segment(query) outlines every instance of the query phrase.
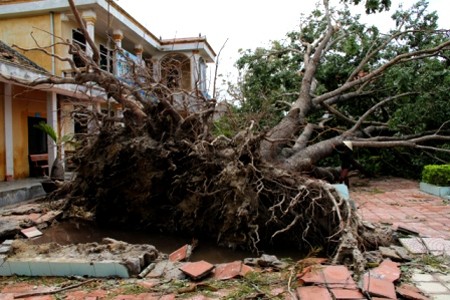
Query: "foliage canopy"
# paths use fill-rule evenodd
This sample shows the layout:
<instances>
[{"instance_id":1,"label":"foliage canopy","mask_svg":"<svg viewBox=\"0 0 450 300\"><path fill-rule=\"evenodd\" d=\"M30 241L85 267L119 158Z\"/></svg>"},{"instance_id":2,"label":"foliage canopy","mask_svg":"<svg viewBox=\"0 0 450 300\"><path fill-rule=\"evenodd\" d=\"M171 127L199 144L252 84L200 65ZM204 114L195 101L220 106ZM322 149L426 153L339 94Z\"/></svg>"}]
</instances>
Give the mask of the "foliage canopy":
<instances>
[{"instance_id":1,"label":"foliage canopy","mask_svg":"<svg viewBox=\"0 0 450 300\"><path fill-rule=\"evenodd\" d=\"M328 131L317 136L316 140L322 140L341 133L352 126L350 118L360 116L382 101L387 103L379 105L367 119L380 128L378 134L392 137L420 135L427 132L444 133L449 131L450 110L448 108L448 88L450 81L450 51L446 50L438 55L429 55L419 59L404 59L381 71L373 79L355 87L352 91L355 95L351 100L343 93L328 102L328 110L317 110L308 116L308 121L318 123L326 119ZM314 77L311 92L313 98L336 90L350 81L362 78L400 55L433 48L447 40L450 31L438 29L436 12L428 12L428 2L423 0L406 9L400 8L392 16L397 26L388 33L382 33L378 28L361 23L359 16L353 16L348 7L331 9L335 22L336 38L328 44L325 54L321 56ZM326 10L318 8L303 20L300 30L287 33L285 41L273 41L271 47L243 51L236 64L242 75L241 87L243 98L238 109L241 117L256 120L261 130L278 123L288 112L295 101L299 97L305 70L305 52L308 44L313 44L322 39L328 24ZM406 149L369 150L361 151L361 158L372 171L388 170L396 175L407 175L404 168L399 169L400 174L392 166L400 156L412 175L419 176L422 166L432 162L449 160L449 155L445 152L437 154L426 150ZM390 1L366 1L368 12L382 11L390 6ZM448 150L450 145L440 142L432 142L427 145L434 148L437 144ZM361 1L343 1L357 4ZM330 109L340 113L330 114Z\"/></svg>"}]
</instances>

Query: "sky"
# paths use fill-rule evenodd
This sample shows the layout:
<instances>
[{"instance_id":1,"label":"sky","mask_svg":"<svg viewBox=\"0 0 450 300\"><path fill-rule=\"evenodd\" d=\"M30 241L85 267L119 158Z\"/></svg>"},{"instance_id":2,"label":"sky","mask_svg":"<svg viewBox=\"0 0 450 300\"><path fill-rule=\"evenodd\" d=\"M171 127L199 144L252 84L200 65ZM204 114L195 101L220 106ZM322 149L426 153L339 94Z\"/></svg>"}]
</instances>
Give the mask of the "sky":
<instances>
[{"instance_id":1,"label":"sky","mask_svg":"<svg viewBox=\"0 0 450 300\"><path fill-rule=\"evenodd\" d=\"M238 49L255 49L256 47L267 46L274 40L283 40L287 32L294 30L299 27L299 21L302 13L306 15L316 6L317 0L280 0L276 1L260 0L232 0L222 1L200 0L168 0L164 1L144 0L115 0L118 4L155 35L162 38L189 37L205 36L217 54L220 50L218 73L224 75L226 79L230 73L234 77L236 72L233 66L234 62L239 58ZM391 11L364 18L364 22L373 23L379 27L387 27L391 23L390 17L401 2L405 7L409 7L417 1L411 0L392 0ZM446 18L445 14L450 7L450 0L429 0L429 10L436 10L440 16L440 27L450 29L450 18ZM359 5L354 12L364 15L364 5ZM331 0L331 5L336 4L338 0ZM210 66L210 72L214 72L214 66Z\"/></svg>"}]
</instances>

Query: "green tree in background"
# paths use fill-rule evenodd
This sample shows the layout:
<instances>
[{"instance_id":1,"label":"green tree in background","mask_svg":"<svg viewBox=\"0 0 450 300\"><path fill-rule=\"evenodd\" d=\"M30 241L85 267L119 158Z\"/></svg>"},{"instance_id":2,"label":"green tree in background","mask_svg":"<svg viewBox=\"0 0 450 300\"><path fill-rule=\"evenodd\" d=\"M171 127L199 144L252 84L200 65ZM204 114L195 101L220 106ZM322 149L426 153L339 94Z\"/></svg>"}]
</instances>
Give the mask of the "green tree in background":
<instances>
[{"instance_id":1,"label":"green tree in background","mask_svg":"<svg viewBox=\"0 0 450 300\"><path fill-rule=\"evenodd\" d=\"M323 8L318 8L303 20L300 30L288 33L285 41L273 41L271 47L244 51L236 64L242 75L242 80L239 84L242 95L236 112L241 120L255 120L260 130L264 130L277 141L278 152L274 152L274 143L267 144L273 159L291 159L290 163L295 165L312 152L314 144L315 158L309 161L321 165L320 161L330 154L330 146L338 140L351 139L359 150L360 158L375 172L382 170L398 175L419 174L422 166L427 163L448 161L450 120L450 112L448 108L449 64L448 30L439 30L437 24L438 18L436 13L427 11L428 1L419 1L408 9L401 8L392 15L397 27L385 34L375 27L362 24L358 16L353 16L347 6L332 9L325 0ZM381 10L389 7L390 1L367 1L365 6L377 4ZM359 1L348 1L358 5Z\"/></svg>"}]
</instances>

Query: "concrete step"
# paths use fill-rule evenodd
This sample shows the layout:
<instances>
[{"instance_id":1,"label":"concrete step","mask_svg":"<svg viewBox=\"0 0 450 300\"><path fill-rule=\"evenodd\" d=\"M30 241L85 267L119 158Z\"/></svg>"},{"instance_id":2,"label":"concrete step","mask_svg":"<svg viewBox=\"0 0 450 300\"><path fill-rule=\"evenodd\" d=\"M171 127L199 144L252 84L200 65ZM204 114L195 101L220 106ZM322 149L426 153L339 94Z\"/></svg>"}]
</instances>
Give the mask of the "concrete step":
<instances>
[{"instance_id":1,"label":"concrete step","mask_svg":"<svg viewBox=\"0 0 450 300\"><path fill-rule=\"evenodd\" d=\"M44 196L46 194L40 182L45 179L41 179L31 178L30 179L18 180L10 182L1 182L0 189L0 207L24 202L26 201Z\"/></svg>"}]
</instances>

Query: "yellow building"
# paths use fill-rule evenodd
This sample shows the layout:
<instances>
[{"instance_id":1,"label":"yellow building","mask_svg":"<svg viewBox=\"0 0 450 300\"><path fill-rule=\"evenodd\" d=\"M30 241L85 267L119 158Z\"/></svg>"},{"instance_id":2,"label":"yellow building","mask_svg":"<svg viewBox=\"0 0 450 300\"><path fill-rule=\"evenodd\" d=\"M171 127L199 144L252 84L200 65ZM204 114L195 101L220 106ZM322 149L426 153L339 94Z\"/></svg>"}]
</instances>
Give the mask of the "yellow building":
<instances>
[{"instance_id":1,"label":"yellow building","mask_svg":"<svg viewBox=\"0 0 450 300\"><path fill-rule=\"evenodd\" d=\"M50 165L55 157L55 145L47 141L46 137L32 126L42 120L51 125L62 135L77 132L77 124L67 117L77 104L81 103L94 109L101 110L105 108L104 94L98 90L89 90L69 85L55 86L43 86L31 88L18 84L18 80L30 81L50 74L63 77L71 76L70 64L54 57L73 59L76 64L80 63L76 56L68 53L68 47L57 43L60 41L69 41L77 44L89 54L92 52L78 26L67 0L42 0L38 1L22 0L0 0L0 41L4 42L0 46L6 49L0 57L0 180L11 180L30 176L29 155L37 153L48 153ZM186 91L207 94L206 81L206 64L214 62L215 54L205 37L181 38L162 40L155 36L113 1L107 0L81 0L75 1L88 33L101 52L100 64L104 70L114 73L117 77L125 79L127 70L124 61L125 57L147 67L151 71L155 81L160 81L173 89L175 94L180 89L180 97L186 97ZM24 51L19 48L28 49L42 46L48 53L41 51ZM121 107L114 106L115 113L121 115ZM112 54L114 49L121 49L119 56L117 51ZM18 45L13 50L7 46ZM20 52L25 56L20 58Z\"/></svg>"}]
</instances>

